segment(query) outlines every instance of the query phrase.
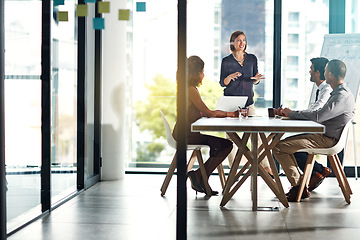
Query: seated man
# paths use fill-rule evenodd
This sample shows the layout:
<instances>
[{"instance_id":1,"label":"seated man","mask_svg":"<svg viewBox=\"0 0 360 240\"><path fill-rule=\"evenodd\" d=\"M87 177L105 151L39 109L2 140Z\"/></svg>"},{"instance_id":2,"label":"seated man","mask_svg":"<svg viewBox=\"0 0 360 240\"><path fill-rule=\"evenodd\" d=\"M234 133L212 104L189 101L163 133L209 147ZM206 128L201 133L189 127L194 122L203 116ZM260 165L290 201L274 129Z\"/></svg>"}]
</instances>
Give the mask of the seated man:
<instances>
[{"instance_id":1,"label":"seated man","mask_svg":"<svg viewBox=\"0 0 360 240\"><path fill-rule=\"evenodd\" d=\"M310 75L310 81L316 83L317 89L315 99L312 99L307 110L311 110L314 111L322 108L329 98L332 90L329 84L326 83L324 75L325 66L329 62L327 58L321 57L316 58L311 58L311 64L309 73ZM315 162L312 174L309 185L309 190L310 192L320 185L324 179L330 175L332 171L329 167L324 167L321 163ZM295 152L294 156L300 169L301 169L303 172L307 161L308 154L305 152ZM280 115L282 110L283 109L279 108L275 110L275 114ZM341 159L342 162L342 156Z\"/></svg>"},{"instance_id":2,"label":"seated man","mask_svg":"<svg viewBox=\"0 0 360 240\"><path fill-rule=\"evenodd\" d=\"M323 107L317 110L292 111L288 108L283 109L281 112L282 115L295 119L311 120L325 125L325 134L310 134L293 136L280 141L276 145L273 149L273 153L275 157L282 166L285 173L292 187L287 194L288 202L295 202L300 182L300 177L301 175L293 154L299 150L305 148L330 148L336 144L340 136L345 125L353 118L355 109L355 100L350 90L344 85L344 79L346 72L346 66L341 60L332 60L325 66L325 76L326 82L330 85L333 90L330 97ZM302 194L302 198L306 198L311 195L306 187Z\"/></svg>"}]
</instances>

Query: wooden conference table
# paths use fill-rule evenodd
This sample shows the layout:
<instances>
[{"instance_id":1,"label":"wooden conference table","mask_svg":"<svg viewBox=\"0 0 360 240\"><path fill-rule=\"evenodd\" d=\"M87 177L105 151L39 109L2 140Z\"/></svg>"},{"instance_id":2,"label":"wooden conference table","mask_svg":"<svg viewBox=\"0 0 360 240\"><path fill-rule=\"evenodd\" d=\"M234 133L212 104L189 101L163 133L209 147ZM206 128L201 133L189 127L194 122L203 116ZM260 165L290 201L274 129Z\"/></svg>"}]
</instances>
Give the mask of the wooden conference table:
<instances>
[{"instance_id":1,"label":"wooden conference table","mask_svg":"<svg viewBox=\"0 0 360 240\"><path fill-rule=\"evenodd\" d=\"M265 182L278 198L285 207L289 206L288 202L283 189L272 155L271 150L277 143L285 133L323 133L326 128L322 125L313 121L295 120L283 120L279 118L257 117L248 117L247 119L231 118L202 118L193 123L191 126L193 132L207 131L220 132L226 132L237 146L238 150L235 158L230 170L223 192L223 197L220 206L224 206L241 186L251 174L252 206L252 210L257 211L257 172L263 178ZM270 177L261 165L258 164L267 156L273 173L274 179ZM248 161L238 172L239 165L243 154ZM249 139L251 136L251 152L246 145ZM258 147L258 135L263 143ZM236 133L243 132L241 137ZM250 168L245 174L245 172L251 164ZM237 181L241 176L241 180ZM265 133L269 133L267 136Z\"/></svg>"}]
</instances>

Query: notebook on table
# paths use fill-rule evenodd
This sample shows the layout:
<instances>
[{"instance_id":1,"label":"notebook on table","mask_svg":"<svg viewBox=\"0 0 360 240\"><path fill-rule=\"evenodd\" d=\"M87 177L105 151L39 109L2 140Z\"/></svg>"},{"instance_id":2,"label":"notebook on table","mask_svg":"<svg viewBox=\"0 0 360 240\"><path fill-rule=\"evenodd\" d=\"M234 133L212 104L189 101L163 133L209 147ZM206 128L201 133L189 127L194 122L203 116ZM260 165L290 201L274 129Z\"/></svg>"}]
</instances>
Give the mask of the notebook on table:
<instances>
[{"instance_id":1,"label":"notebook on table","mask_svg":"<svg viewBox=\"0 0 360 240\"><path fill-rule=\"evenodd\" d=\"M219 98L215 108L216 110L220 110L224 111L231 112L238 110L239 110L239 108L245 107L248 97L246 96L221 96Z\"/></svg>"}]
</instances>

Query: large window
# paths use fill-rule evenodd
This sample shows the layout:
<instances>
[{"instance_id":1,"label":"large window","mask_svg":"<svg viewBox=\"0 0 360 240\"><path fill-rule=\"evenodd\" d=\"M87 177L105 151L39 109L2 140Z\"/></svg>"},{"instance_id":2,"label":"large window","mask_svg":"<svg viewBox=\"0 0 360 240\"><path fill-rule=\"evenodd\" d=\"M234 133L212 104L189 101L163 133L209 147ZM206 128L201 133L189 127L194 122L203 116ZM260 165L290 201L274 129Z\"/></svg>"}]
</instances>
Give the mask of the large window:
<instances>
[{"instance_id":1,"label":"large window","mask_svg":"<svg viewBox=\"0 0 360 240\"><path fill-rule=\"evenodd\" d=\"M360 2L357 0L346 0L345 7L346 7L345 20L345 32L348 33L360 33Z\"/></svg>"},{"instance_id":2,"label":"large window","mask_svg":"<svg viewBox=\"0 0 360 240\"><path fill-rule=\"evenodd\" d=\"M40 178L41 156L41 82L40 78L41 70L41 1L5 1L5 81L4 85L5 91L5 153L7 188L7 218L8 232L41 213L40 204Z\"/></svg>"},{"instance_id":3,"label":"large window","mask_svg":"<svg viewBox=\"0 0 360 240\"><path fill-rule=\"evenodd\" d=\"M328 33L329 10L328 1L318 0L314 1L308 0L304 1L288 0L284 0L282 3L282 70L281 80L282 78L281 100L283 105L292 109L303 109L307 108L313 84L310 80L309 72L311 64L310 59L316 57L320 57L324 35Z\"/></svg>"},{"instance_id":4,"label":"large window","mask_svg":"<svg viewBox=\"0 0 360 240\"><path fill-rule=\"evenodd\" d=\"M160 114L160 110L164 113L173 128L176 117L176 86L177 50L177 0L171 0L167 1L155 0L147 4L147 8L145 13L133 11L133 46L132 79L128 79L133 83L132 94L132 108L128 107L132 112L132 138L128 137L131 144L128 149L129 157L128 167L151 166L168 166L175 151L168 146L165 137L165 131ZM203 98L210 108L214 108L218 97L223 95L223 91L219 84L221 59L230 53L229 40L231 33L236 30L241 30L245 32L248 44L247 52L255 54L258 58L259 72L265 75L265 79L259 85L254 86L255 96L255 106L259 115L266 112L262 110L272 106L273 32L273 12L274 2L266 0L256 0L252 1L240 0L213 0L207 1L196 0L188 1L187 23L187 55L198 55L205 61L205 78L203 84L199 89Z\"/></svg>"},{"instance_id":5,"label":"large window","mask_svg":"<svg viewBox=\"0 0 360 240\"><path fill-rule=\"evenodd\" d=\"M52 60L51 99L51 128L52 132L51 137L51 155L52 173L51 177L52 189L52 203L60 200L76 190L76 162L77 156L76 152L77 140L77 54L77 18L75 14L75 9L77 1L73 0L65 1L65 5L57 6L53 7L53 15L51 29L52 43ZM58 11L68 11L68 21L58 21Z\"/></svg>"},{"instance_id":6,"label":"large window","mask_svg":"<svg viewBox=\"0 0 360 240\"><path fill-rule=\"evenodd\" d=\"M37 0L21 1L10 1L5 1L5 113L5 148L7 191L7 218L8 232L12 231L23 224L41 214L41 139L41 70L42 2ZM76 1L65 1L65 6L54 6L52 10L52 57L51 62L52 66L51 97L51 174L51 182L52 204L63 198L76 190L76 126L77 103L76 99L77 83L77 45L75 7ZM65 22L58 22L58 10L68 11L69 20Z\"/></svg>"},{"instance_id":7,"label":"large window","mask_svg":"<svg viewBox=\"0 0 360 240\"><path fill-rule=\"evenodd\" d=\"M360 2L357 0L346 0L345 7L346 12L345 13L345 33L353 34L352 33L360 34ZM360 131L360 127L358 123L353 125L350 129L347 145L346 153L346 157L344 165L349 166L355 166L355 160L357 157L357 166L360 160L356 153L360 150L360 139L353 135ZM360 103L358 95L357 100L355 116L355 122L359 122L360 116Z\"/></svg>"}]
</instances>

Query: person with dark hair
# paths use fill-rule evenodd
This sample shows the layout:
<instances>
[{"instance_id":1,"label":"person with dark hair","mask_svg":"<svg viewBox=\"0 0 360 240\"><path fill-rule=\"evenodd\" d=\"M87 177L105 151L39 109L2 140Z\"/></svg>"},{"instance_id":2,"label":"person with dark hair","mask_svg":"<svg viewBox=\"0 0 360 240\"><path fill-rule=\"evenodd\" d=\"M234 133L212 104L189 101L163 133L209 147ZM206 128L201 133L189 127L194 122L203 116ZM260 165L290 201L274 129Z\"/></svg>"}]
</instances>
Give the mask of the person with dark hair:
<instances>
[{"instance_id":1,"label":"person with dark hair","mask_svg":"<svg viewBox=\"0 0 360 240\"><path fill-rule=\"evenodd\" d=\"M331 87L333 89L327 102L320 109L314 110L293 111L288 108L282 109L281 115L294 119L311 120L322 124L326 127L324 134L308 134L289 137L277 143L273 149L273 153L278 162L282 165L284 171L292 187L287 194L287 198L289 202L295 202L299 187L301 174L299 170L293 154L301 149L322 148L328 148L332 147L337 143L345 125L354 117L355 112L355 102L354 97L349 89L345 85L344 80L346 73L346 65L340 60L332 60L326 64L324 76L325 74L326 81ZM302 199L311 196L306 186L302 194Z\"/></svg>"},{"instance_id":2,"label":"person with dark hair","mask_svg":"<svg viewBox=\"0 0 360 240\"><path fill-rule=\"evenodd\" d=\"M326 65L329 61L328 59L323 57L318 57L320 58L313 58L310 60L312 64L311 63L309 74L310 72L310 81L315 83L317 87L314 102L310 102L309 108L307 109L312 110L316 110L322 107L326 102L329 98L332 90L330 86L326 83L324 74Z\"/></svg>"},{"instance_id":3,"label":"person with dark hair","mask_svg":"<svg viewBox=\"0 0 360 240\"><path fill-rule=\"evenodd\" d=\"M260 80L264 78L262 74L258 73L258 67L257 58L254 54L246 53L247 43L246 36L244 32L240 31L236 31L231 34L230 39L230 46L231 54L230 54L222 59L221 68L220 80L219 82L222 87L224 87L224 96L246 96L249 98L244 106L249 108L249 115L255 115L254 101L253 96L254 98L253 84L259 84Z\"/></svg>"},{"instance_id":4,"label":"person with dark hair","mask_svg":"<svg viewBox=\"0 0 360 240\"><path fill-rule=\"evenodd\" d=\"M217 167L228 155L232 149L232 142L226 139L214 136L202 134L198 132L191 132L191 124L202 117L217 117L221 118L228 117L239 117L239 111L232 112L228 112L217 110L210 110L203 101L197 88L201 85L204 77L204 62L199 56L190 56L187 61L188 69L188 113L187 136L188 144L195 145L208 145L210 148L210 158L204 163L207 175L209 178L211 174ZM200 169L195 170L197 171L189 171L188 176L191 181L191 187L197 192L201 192L205 193L205 189L203 180L201 176ZM177 141L177 125L176 123L173 132L173 136ZM219 192L211 190L211 195L217 195Z\"/></svg>"},{"instance_id":5,"label":"person with dark hair","mask_svg":"<svg viewBox=\"0 0 360 240\"><path fill-rule=\"evenodd\" d=\"M248 98L245 105L249 110L248 115L255 115L254 98L253 100L254 95L253 86L259 84L260 80L264 78L262 74L258 73L258 67L257 58L254 54L246 53L247 43L246 36L243 31L234 31L230 37L230 46L231 54L230 54L222 59L220 78L219 84L224 88L224 96L247 96ZM234 147L228 158L230 167L233 163L236 151L236 147L234 144ZM272 176L272 172L266 159L265 159L260 163L268 173Z\"/></svg>"},{"instance_id":6,"label":"person with dark hair","mask_svg":"<svg viewBox=\"0 0 360 240\"><path fill-rule=\"evenodd\" d=\"M327 58L321 57L313 58L310 60L312 64L311 63L309 74L310 72L310 81L315 83L317 87L315 98L311 100L309 105L308 110L316 110L321 108L326 103L330 96L332 90L330 85L326 83L324 73L326 64L329 62ZM327 177L332 173L331 169L322 165L321 163L315 162L309 184L308 189L310 192L317 188L323 181ZM308 153L304 152L295 152L294 156L300 169L300 170L304 172L305 166L307 161ZM281 107L275 110L275 114L281 115L282 108Z\"/></svg>"}]
</instances>

